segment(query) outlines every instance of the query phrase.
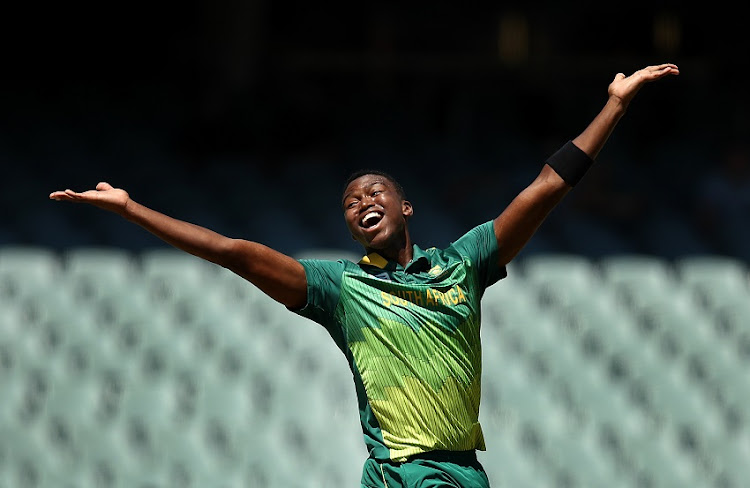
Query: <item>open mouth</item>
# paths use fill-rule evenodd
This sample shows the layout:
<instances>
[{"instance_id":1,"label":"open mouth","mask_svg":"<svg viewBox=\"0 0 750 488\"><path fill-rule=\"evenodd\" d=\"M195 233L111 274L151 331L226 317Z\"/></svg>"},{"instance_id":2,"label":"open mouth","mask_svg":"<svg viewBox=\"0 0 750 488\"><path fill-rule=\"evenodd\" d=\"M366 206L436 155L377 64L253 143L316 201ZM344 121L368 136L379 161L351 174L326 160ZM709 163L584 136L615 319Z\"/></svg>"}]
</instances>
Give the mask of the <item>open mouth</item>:
<instances>
[{"instance_id":1,"label":"open mouth","mask_svg":"<svg viewBox=\"0 0 750 488\"><path fill-rule=\"evenodd\" d=\"M360 221L360 226L365 229L371 228L375 226L382 220L383 216L380 212L371 211L366 214Z\"/></svg>"}]
</instances>

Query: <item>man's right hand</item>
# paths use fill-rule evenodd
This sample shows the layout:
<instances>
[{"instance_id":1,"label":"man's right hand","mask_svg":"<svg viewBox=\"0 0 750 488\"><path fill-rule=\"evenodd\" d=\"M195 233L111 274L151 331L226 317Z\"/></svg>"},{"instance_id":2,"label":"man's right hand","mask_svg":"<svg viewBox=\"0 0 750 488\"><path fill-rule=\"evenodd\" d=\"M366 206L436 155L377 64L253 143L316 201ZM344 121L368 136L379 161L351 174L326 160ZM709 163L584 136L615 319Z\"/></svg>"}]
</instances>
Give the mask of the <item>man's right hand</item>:
<instances>
[{"instance_id":1,"label":"man's right hand","mask_svg":"<svg viewBox=\"0 0 750 488\"><path fill-rule=\"evenodd\" d=\"M128 193L124 190L116 188L105 182L99 182L94 190L90 190L79 193L69 189L62 191L56 191L50 194L49 198L53 200L62 201L68 201L78 203L87 203L103 209L111 211L124 216L127 205L130 200Z\"/></svg>"}]
</instances>

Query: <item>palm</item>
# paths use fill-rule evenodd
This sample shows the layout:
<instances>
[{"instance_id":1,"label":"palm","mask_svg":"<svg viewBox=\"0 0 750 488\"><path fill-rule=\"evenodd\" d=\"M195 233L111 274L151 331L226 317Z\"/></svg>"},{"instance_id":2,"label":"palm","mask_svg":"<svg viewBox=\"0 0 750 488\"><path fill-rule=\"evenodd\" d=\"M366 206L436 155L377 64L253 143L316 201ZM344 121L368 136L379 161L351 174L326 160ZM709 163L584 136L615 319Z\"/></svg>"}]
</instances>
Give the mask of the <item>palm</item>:
<instances>
[{"instance_id":1,"label":"palm","mask_svg":"<svg viewBox=\"0 0 750 488\"><path fill-rule=\"evenodd\" d=\"M646 83L657 80L668 75L678 75L679 71L676 65L668 63L663 65L649 66L635 72L631 75L626 77L623 73L618 73L615 78L609 86L609 95L620 99L626 106L632 99L641 87Z\"/></svg>"},{"instance_id":2,"label":"palm","mask_svg":"<svg viewBox=\"0 0 750 488\"><path fill-rule=\"evenodd\" d=\"M102 182L97 185L95 189L82 192L75 192L71 190L57 191L50 194L50 199L61 201L67 201L79 203L86 203L108 210L115 212L119 212L123 211L129 200L129 196L127 192L121 189L112 187L110 184Z\"/></svg>"}]
</instances>

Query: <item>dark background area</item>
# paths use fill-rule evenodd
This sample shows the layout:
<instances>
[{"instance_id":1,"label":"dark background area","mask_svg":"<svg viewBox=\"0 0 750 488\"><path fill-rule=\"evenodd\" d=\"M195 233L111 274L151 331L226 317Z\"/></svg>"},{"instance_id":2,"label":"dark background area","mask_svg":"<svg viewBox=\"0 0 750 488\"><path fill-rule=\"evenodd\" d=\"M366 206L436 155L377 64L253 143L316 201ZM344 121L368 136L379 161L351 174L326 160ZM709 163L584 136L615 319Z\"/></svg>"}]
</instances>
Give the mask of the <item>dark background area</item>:
<instances>
[{"instance_id":1,"label":"dark background area","mask_svg":"<svg viewBox=\"0 0 750 488\"><path fill-rule=\"evenodd\" d=\"M0 127L0 166L2 170L0 245L40 245L62 250L76 246L116 246L140 251L162 243L131 224L98 209L49 201L47 195L58 188L89 189L104 180L129 191L135 200L169 214L233 236L256 240L288 253L325 246L356 250L346 232L339 208L341 186L350 172L363 166L385 169L402 181L415 207L412 235L422 247L445 245L473 226L497 215L534 177L549 154L582 131L606 101L606 88L618 71L628 74L646 65L675 61L682 74L644 87L600 155L599 164L553 214L524 252L574 252L596 257L619 252L639 252L672 258L695 253L717 253L749 259L750 165L747 158L728 180L720 180L730 149L748 140L747 80L749 52L746 13L714 3L686 7L676 2L652 2L646 7L613 3L457 3L367 2L344 4L256 0L171 6L133 3L44 5L33 3L4 7L0 28L2 64Z\"/></svg>"}]
</instances>

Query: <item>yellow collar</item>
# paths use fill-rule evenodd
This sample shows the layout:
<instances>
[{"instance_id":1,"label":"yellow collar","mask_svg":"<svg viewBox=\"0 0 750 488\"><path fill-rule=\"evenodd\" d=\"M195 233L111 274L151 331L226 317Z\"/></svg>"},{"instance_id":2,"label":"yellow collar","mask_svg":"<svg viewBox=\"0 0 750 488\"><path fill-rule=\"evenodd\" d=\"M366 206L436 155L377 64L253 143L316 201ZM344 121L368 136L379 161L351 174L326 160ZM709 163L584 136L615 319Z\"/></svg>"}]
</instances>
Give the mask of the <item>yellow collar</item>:
<instances>
[{"instance_id":1,"label":"yellow collar","mask_svg":"<svg viewBox=\"0 0 750 488\"><path fill-rule=\"evenodd\" d=\"M359 264L364 264L371 265L377 267L384 270L388 263L388 261L377 253L373 252L363 257L359 262Z\"/></svg>"}]
</instances>

